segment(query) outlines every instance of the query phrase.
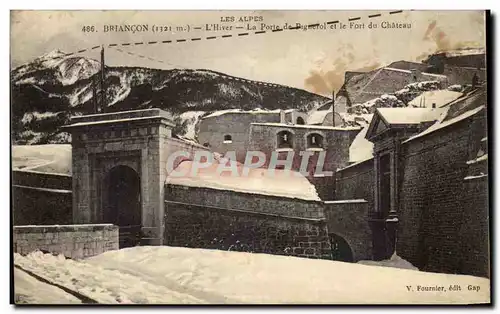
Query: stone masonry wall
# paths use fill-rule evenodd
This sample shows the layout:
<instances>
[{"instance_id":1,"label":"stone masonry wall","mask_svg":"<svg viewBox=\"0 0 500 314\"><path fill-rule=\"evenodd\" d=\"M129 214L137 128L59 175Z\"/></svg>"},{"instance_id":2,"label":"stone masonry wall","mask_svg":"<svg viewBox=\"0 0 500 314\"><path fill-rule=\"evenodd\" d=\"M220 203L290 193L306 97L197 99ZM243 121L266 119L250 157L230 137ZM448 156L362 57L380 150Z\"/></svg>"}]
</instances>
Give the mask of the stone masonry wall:
<instances>
[{"instance_id":1,"label":"stone masonry wall","mask_svg":"<svg viewBox=\"0 0 500 314\"><path fill-rule=\"evenodd\" d=\"M177 202L189 204L201 204L221 208L242 210L252 212L258 212L282 216L305 218L324 218L322 202L318 201L313 201L284 197L262 195L224 190L168 184L166 188L165 196L167 200Z\"/></svg>"},{"instance_id":2,"label":"stone masonry wall","mask_svg":"<svg viewBox=\"0 0 500 314\"><path fill-rule=\"evenodd\" d=\"M350 200L341 200L325 202L325 214L329 234L333 233L344 238L349 245L352 251L354 261L365 260L372 260L372 235L368 220L369 204L366 200L358 199L352 199Z\"/></svg>"},{"instance_id":3,"label":"stone masonry wall","mask_svg":"<svg viewBox=\"0 0 500 314\"><path fill-rule=\"evenodd\" d=\"M463 257L458 269L461 273L490 278L489 232L489 208L488 185L488 175L480 177L464 180L464 208L471 209L464 212L464 221L469 222L462 224L460 232L463 236L462 245Z\"/></svg>"},{"instance_id":4,"label":"stone masonry wall","mask_svg":"<svg viewBox=\"0 0 500 314\"><path fill-rule=\"evenodd\" d=\"M476 259L476 267L484 269L486 265L477 257L484 256L486 252L477 253L472 250L464 250L468 242L476 238L477 231L465 227L472 224L483 224L482 230L483 234L488 230L484 226L485 201L478 203L470 202L470 198L477 199L487 194L487 185L483 185L482 190L468 189L464 182L468 168L466 163L470 158L470 151L471 135L478 136L485 136L475 132L471 133L472 119L466 119L446 128L406 143L403 148L405 157L402 163L402 171L404 175L401 182L398 235L397 240L397 251L400 256L410 262L421 270L454 273L466 273L464 267L465 260ZM484 249L484 244L474 249ZM470 193L479 194L478 198Z\"/></svg>"},{"instance_id":5,"label":"stone masonry wall","mask_svg":"<svg viewBox=\"0 0 500 314\"><path fill-rule=\"evenodd\" d=\"M56 254L63 254L66 258L80 259L97 255L112 250L118 250L118 227L110 224L97 224L93 225L73 225L13 226L13 248L14 252L24 255L36 250L47 251Z\"/></svg>"},{"instance_id":6,"label":"stone masonry wall","mask_svg":"<svg viewBox=\"0 0 500 314\"><path fill-rule=\"evenodd\" d=\"M14 225L28 225L39 224L43 225L58 224L67 224L72 223L72 176L56 174L27 171L12 171L12 213Z\"/></svg>"},{"instance_id":7,"label":"stone masonry wall","mask_svg":"<svg viewBox=\"0 0 500 314\"><path fill-rule=\"evenodd\" d=\"M173 246L214 249L232 251L239 251L285 255L313 258L331 259L331 250L324 219L285 218L274 215L237 210L233 210L214 207L184 204L170 201L166 201L166 214L165 219L166 223L165 240L166 245Z\"/></svg>"},{"instance_id":8,"label":"stone masonry wall","mask_svg":"<svg viewBox=\"0 0 500 314\"><path fill-rule=\"evenodd\" d=\"M373 209L374 203L374 171L373 158L353 165L337 171L336 176L336 199L342 200L351 199L365 199Z\"/></svg>"}]
</instances>

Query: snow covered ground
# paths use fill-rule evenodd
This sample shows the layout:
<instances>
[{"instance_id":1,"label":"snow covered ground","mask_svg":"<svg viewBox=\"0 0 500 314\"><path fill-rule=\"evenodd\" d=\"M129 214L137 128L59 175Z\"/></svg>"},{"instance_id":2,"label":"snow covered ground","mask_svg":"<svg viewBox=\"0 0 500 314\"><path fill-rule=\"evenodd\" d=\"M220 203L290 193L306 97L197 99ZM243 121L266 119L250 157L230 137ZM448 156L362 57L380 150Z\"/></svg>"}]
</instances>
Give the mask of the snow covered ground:
<instances>
[{"instance_id":1,"label":"snow covered ground","mask_svg":"<svg viewBox=\"0 0 500 314\"><path fill-rule=\"evenodd\" d=\"M403 259L395 253L394 253L392 257L390 259L381 261L365 260L359 261L358 264L369 265L387 267L391 267L405 269L417 270L418 272L418 268L414 266L409 262Z\"/></svg>"},{"instance_id":2,"label":"snow covered ground","mask_svg":"<svg viewBox=\"0 0 500 314\"><path fill-rule=\"evenodd\" d=\"M71 174L71 156L72 148L70 144L47 144L43 145L12 145L12 163L14 169L23 170L28 170L52 173L67 174Z\"/></svg>"},{"instance_id":3,"label":"snow covered ground","mask_svg":"<svg viewBox=\"0 0 500 314\"><path fill-rule=\"evenodd\" d=\"M291 304L295 303L324 304L378 304L417 303L424 304L489 302L489 280L470 276L429 273L412 270L282 256L200 249L164 247L138 247L109 252L81 261L75 261L36 252L25 257L15 254L14 262L24 268L33 271L47 279L73 289L101 303L202 303L217 304L228 303ZM423 287L437 286L443 286L445 291L421 291ZM22 279L16 279L15 285L20 284L23 290L36 286L23 284ZM462 291L450 291L449 286L459 285ZM479 287L479 291L468 291L469 286ZM61 303L67 303L65 299L61 297Z\"/></svg>"},{"instance_id":4,"label":"snow covered ground","mask_svg":"<svg viewBox=\"0 0 500 314\"><path fill-rule=\"evenodd\" d=\"M80 300L58 288L40 281L29 275L23 271L18 269L14 269L15 295L16 295L15 302L19 304L59 304L63 303L66 304L81 303Z\"/></svg>"}]
</instances>

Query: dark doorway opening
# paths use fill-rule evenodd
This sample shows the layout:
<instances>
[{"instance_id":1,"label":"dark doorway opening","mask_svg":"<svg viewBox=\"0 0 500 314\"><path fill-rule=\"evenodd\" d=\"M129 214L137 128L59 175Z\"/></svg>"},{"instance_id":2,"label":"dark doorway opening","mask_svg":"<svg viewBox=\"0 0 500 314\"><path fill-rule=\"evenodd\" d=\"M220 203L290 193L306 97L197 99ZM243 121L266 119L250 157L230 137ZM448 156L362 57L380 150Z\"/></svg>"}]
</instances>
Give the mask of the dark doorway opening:
<instances>
[{"instance_id":1,"label":"dark doorway opening","mask_svg":"<svg viewBox=\"0 0 500 314\"><path fill-rule=\"evenodd\" d=\"M140 176L132 168L125 166L116 166L109 171L106 178L107 188L107 205L104 214L104 218L105 222L114 224L119 226L119 247L122 248L135 246L139 244L141 239L141 225L142 221Z\"/></svg>"},{"instance_id":2,"label":"dark doorway opening","mask_svg":"<svg viewBox=\"0 0 500 314\"><path fill-rule=\"evenodd\" d=\"M391 175L390 158L390 154L385 154L380 157L380 173L381 177L380 182L380 207L381 205L380 211L382 212L383 218L386 218L390 210L391 204Z\"/></svg>"},{"instance_id":3,"label":"dark doorway opening","mask_svg":"<svg viewBox=\"0 0 500 314\"><path fill-rule=\"evenodd\" d=\"M332 254L332 259L338 261L349 262L353 262L353 254L351 249L349 245L346 240L342 237L336 234L331 233L333 234L329 234L330 241Z\"/></svg>"}]
</instances>

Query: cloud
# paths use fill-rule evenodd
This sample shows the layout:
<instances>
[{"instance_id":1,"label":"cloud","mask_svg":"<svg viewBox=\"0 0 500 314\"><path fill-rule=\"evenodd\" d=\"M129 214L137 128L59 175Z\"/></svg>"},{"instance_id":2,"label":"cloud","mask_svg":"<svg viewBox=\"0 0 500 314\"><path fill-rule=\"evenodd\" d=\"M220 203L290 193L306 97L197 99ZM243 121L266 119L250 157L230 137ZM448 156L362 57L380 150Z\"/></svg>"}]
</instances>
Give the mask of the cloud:
<instances>
[{"instance_id":1,"label":"cloud","mask_svg":"<svg viewBox=\"0 0 500 314\"><path fill-rule=\"evenodd\" d=\"M331 66L332 69L327 71L321 70L311 70L308 77L304 80L304 84L307 90L322 95L331 95L333 91L337 92L343 84L346 71L364 72L376 69L382 65L377 61L374 61L365 65L352 68L348 67L355 60L352 54L348 53L346 57L349 62L345 62L341 57L335 59Z\"/></svg>"}]
</instances>

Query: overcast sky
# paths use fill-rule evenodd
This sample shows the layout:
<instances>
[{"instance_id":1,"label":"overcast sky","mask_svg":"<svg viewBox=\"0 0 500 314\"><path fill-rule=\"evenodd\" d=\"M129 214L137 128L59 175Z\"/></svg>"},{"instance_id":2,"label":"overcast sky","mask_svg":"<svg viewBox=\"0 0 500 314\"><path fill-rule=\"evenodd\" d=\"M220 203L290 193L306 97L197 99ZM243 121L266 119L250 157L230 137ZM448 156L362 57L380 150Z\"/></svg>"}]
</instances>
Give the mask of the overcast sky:
<instances>
[{"instance_id":1,"label":"overcast sky","mask_svg":"<svg viewBox=\"0 0 500 314\"><path fill-rule=\"evenodd\" d=\"M186 11L18 11L11 14L11 60L14 67L32 60L55 49L71 52L97 45L143 41L172 40L243 32L233 27L245 23L224 23L233 26L232 31L209 32L204 31L151 33L152 25L176 26L180 25L201 26L220 22L220 18L226 16L263 16L263 21L251 25L295 23L307 24L337 20L347 23L349 18L362 17L355 23L365 23L365 29L325 30L293 30L230 38L169 44L122 47L128 51L164 61L164 64L123 54L112 48L106 48L106 65L123 65L170 69L175 68L201 68L214 70L241 77L287 85L326 95L339 88L346 70L370 69L393 61L402 60L418 61L427 54L439 50L453 49L466 46L485 47L485 28L483 12L463 11L413 11L390 15L383 11ZM144 33L129 33L103 32L104 24L148 24L151 31ZM411 29L381 29L382 21L410 23ZM94 25L99 32L89 33L81 32L84 25ZM99 49L81 55L98 59ZM378 29L367 29L370 21L379 23ZM381 17L368 19L367 15L382 13Z\"/></svg>"}]
</instances>

